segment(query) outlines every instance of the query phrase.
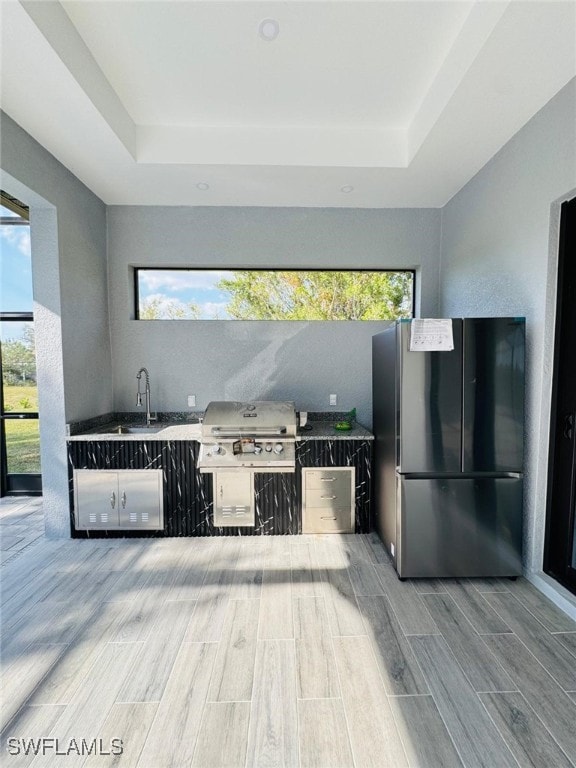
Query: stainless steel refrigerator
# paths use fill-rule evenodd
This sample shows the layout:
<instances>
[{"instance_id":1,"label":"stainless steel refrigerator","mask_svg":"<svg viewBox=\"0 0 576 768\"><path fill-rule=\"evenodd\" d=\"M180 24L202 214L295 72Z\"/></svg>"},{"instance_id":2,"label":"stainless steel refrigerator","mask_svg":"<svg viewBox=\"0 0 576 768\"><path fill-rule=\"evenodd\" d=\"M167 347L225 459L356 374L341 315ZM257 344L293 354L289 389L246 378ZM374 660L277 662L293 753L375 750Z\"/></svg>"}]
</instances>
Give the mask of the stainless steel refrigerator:
<instances>
[{"instance_id":1,"label":"stainless steel refrigerator","mask_svg":"<svg viewBox=\"0 0 576 768\"><path fill-rule=\"evenodd\" d=\"M525 318L453 319L453 351L410 351L411 320L401 320L373 338L373 401L375 448L376 529L390 553L399 577L490 577L515 576L521 573L523 470Z\"/></svg>"}]
</instances>

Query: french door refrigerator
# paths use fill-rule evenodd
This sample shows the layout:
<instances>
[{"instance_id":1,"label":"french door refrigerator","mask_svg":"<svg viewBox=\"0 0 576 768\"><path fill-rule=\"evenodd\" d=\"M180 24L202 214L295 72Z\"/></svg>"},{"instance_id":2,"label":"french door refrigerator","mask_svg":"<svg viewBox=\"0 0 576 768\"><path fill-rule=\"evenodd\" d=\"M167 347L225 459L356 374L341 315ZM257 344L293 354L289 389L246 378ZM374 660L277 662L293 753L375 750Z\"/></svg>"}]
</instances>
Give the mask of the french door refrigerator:
<instances>
[{"instance_id":1,"label":"french door refrigerator","mask_svg":"<svg viewBox=\"0 0 576 768\"><path fill-rule=\"evenodd\" d=\"M376 528L391 555L399 577L511 577L521 574L523 468L525 318L452 319L453 351L410 351L411 320L401 320L373 338L373 398L375 449Z\"/></svg>"}]
</instances>

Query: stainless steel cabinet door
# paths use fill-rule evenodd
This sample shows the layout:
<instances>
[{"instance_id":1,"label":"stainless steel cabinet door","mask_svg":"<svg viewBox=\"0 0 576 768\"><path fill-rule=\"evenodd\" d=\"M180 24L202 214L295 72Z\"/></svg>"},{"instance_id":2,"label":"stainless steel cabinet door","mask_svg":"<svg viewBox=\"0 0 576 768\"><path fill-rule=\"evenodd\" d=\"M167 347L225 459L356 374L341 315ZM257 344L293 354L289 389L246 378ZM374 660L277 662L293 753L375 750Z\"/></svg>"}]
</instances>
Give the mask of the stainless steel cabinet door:
<instances>
[{"instance_id":1,"label":"stainless steel cabinet door","mask_svg":"<svg viewBox=\"0 0 576 768\"><path fill-rule=\"evenodd\" d=\"M74 470L74 482L76 529L81 530L93 530L117 528L119 523L118 475L116 471L101 470L97 471L89 470Z\"/></svg>"},{"instance_id":2,"label":"stainless steel cabinet door","mask_svg":"<svg viewBox=\"0 0 576 768\"><path fill-rule=\"evenodd\" d=\"M409 352L410 323L398 324L399 342L398 356L399 362L397 389L399 398L397 405L397 416L399 423L399 471L403 473L412 472L461 472L462 378L461 336L462 321L457 319L453 321L454 350L449 352Z\"/></svg>"},{"instance_id":3,"label":"stainless steel cabinet door","mask_svg":"<svg viewBox=\"0 0 576 768\"><path fill-rule=\"evenodd\" d=\"M255 522L254 483L253 473L248 471L236 472L221 471L213 474L214 504L214 525L220 527L253 526Z\"/></svg>"},{"instance_id":4,"label":"stainless steel cabinet door","mask_svg":"<svg viewBox=\"0 0 576 768\"><path fill-rule=\"evenodd\" d=\"M145 529L156 530L163 528L163 487L161 470L74 470L74 479L76 529L81 530Z\"/></svg>"},{"instance_id":5,"label":"stainless steel cabinet door","mask_svg":"<svg viewBox=\"0 0 576 768\"><path fill-rule=\"evenodd\" d=\"M124 529L149 529L156 530L163 527L162 510L163 503L162 484L162 470L127 470L118 472L119 518L119 526Z\"/></svg>"},{"instance_id":6,"label":"stainless steel cabinet door","mask_svg":"<svg viewBox=\"0 0 576 768\"><path fill-rule=\"evenodd\" d=\"M463 462L463 472L497 472L506 471L521 472L523 464L525 323L523 318L484 318L464 320Z\"/></svg>"}]
</instances>

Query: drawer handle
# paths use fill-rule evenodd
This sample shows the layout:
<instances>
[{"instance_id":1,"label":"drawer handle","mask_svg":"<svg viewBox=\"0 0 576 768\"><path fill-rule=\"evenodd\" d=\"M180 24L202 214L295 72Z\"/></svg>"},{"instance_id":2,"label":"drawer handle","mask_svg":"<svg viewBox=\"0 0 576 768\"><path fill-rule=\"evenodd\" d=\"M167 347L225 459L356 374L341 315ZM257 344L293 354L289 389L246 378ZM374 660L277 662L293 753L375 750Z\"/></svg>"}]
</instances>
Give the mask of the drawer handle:
<instances>
[{"instance_id":1,"label":"drawer handle","mask_svg":"<svg viewBox=\"0 0 576 768\"><path fill-rule=\"evenodd\" d=\"M335 499L338 497L335 495L330 495L332 496L326 495L321 496L322 499Z\"/></svg>"},{"instance_id":2,"label":"drawer handle","mask_svg":"<svg viewBox=\"0 0 576 768\"><path fill-rule=\"evenodd\" d=\"M115 492L112 492L110 499L110 503L113 510L115 507L116 500L116 496Z\"/></svg>"},{"instance_id":3,"label":"drawer handle","mask_svg":"<svg viewBox=\"0 0 576 768\"><path fill-rule=\"evenodd\" d=\"M320 478L321 480L321 482L334 482L336 478L334 477L330 477L328 478Z\"/></svg>"},{"instance_id":4,"label":"drawer handle","mask_svg":"<svg viewBox=\"0 0 576 768\"><path fill-rule=\"evenodd\" d=\"M324 520L335 520L337 519L336 516L322 516L321 519Z\"/></svg>"}]
</instances>

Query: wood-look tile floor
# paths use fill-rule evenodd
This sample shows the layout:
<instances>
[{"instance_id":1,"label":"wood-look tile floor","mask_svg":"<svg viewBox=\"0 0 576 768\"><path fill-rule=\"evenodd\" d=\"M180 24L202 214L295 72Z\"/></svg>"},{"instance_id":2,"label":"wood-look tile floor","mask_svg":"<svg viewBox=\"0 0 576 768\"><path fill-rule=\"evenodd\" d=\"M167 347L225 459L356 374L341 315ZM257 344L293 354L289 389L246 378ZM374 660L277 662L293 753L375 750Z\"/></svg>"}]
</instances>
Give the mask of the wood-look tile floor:
<instances>
[{"instance_id":1,"label":"wood-look tile floor","mask_svg":"<svg viewBox=\"0 0 576 768\"><path fill-rule=\"evenodd\" d=\"M49 540L38 534L41 509L38 500L3 500L0 504L0 531L10 552L19 537L26 540L0 567L2 607L2 765L150 768L293 768L425 768L535 766L546 768L576 766L576 625L524 580L459 580L399 581L375 535L218 538L207 539Z\"/></svg>"}]
</instances>

